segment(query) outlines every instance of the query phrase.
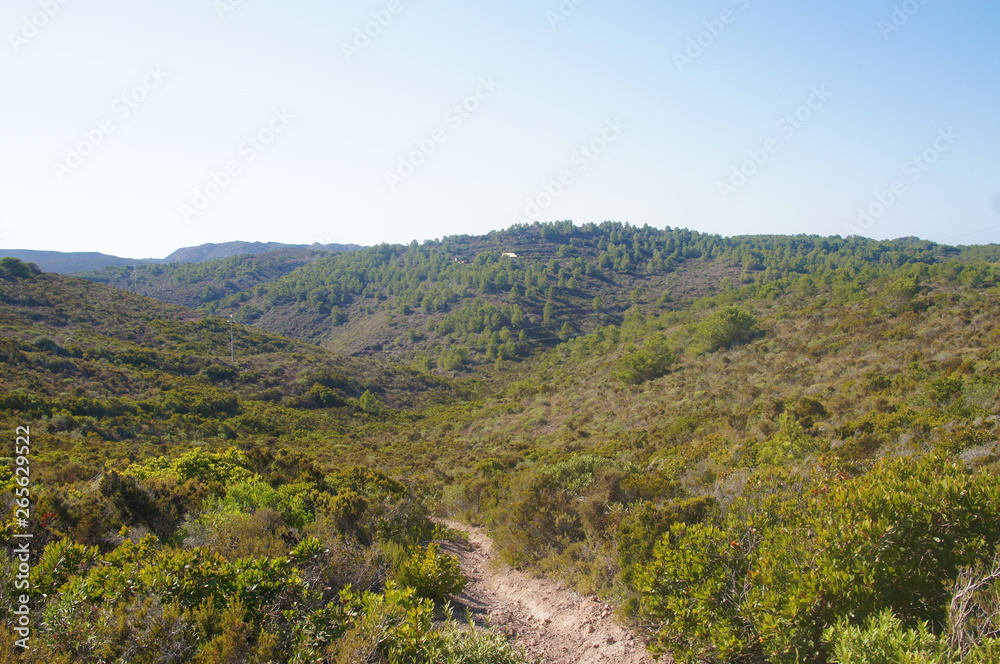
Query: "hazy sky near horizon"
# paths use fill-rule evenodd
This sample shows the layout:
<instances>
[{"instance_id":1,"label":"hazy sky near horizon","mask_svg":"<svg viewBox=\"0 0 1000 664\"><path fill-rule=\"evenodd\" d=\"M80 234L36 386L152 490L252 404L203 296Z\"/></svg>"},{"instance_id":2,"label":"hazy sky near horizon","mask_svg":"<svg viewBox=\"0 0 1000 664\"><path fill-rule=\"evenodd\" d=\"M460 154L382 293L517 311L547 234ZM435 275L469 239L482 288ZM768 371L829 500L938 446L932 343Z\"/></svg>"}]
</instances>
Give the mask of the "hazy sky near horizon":
<instances>
[{"instance_id":1,"label":"hazy sky near horizon","mask_svg":"<svg viewBox=\"0 0 1000 664\"><path fill-rule=\"evenodd\" d=\"M881 239L911 235L952 244L1000 242L1000 5L994 0L845 0L835 3L747 0L673 2L584 0L431 1L189 0L155 3L118 0L8 0L0 25L0 248L94 251L133 257L161 257L182 246L234 240L373 244L486 232L526 220L618 221L731 235L772 233L836 235L861 234Z\"/></svg>"}]
</instances>

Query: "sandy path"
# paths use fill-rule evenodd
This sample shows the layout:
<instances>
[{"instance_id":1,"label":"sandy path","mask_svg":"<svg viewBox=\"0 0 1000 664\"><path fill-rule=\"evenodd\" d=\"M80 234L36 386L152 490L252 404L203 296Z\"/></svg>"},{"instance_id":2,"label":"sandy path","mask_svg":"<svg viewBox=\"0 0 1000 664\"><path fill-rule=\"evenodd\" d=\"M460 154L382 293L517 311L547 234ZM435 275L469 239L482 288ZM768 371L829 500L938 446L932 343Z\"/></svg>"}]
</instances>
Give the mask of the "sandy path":
<instances>
[{"instance_id":1,"label":"sandy path","mask_svg":"<svg viewBox=\"0 0 1000 664\"><path fill-rule=\"evenodd\" d=\"M442 543L442 549L458 557L469 582L462 594L453 603L469 609L475 620L481 624L486 621L515 637L531 656L546 664L649 664L655 660L646 652L642 640L613 621L610 608L597 600L564 590L551 581L534 578L505 566L492 564L492 541L482 529L451 521L441 521L446 525L469 534L469 549L450 542Z\"/></svg>"}]
</instances>

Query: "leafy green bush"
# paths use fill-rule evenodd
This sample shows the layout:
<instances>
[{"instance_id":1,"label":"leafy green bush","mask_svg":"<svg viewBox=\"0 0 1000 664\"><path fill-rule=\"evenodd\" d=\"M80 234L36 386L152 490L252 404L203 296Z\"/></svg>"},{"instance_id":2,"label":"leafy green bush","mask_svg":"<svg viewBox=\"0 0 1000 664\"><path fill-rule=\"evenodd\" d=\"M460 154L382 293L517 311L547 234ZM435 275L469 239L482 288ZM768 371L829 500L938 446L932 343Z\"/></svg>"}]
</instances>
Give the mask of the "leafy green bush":
<instances>
[{"instance_id":1,"label":"leafy green bush","mask_svg":"<svg viewBox=\"0 0 1000 664\"><path fill-rule=\"evenodd\" d=\"M369 391L367 389L359 399L359 406L365 413L376 414L381 410L381 404L377 397Z\"/></svg>"},{"instance_id":2,"label":"leafy green bush","mask_svg":"<svg viewBox=\"0 0 1000 664\"><path fill-rule=\"evenodd\" d=\"M756 456L758 464L779 466L800 460L816 449L816 442L807 435L801 424L787 411L778 416L778 431L770 438L759 445Z\"/></svg>"},{"instance_id":3,"label":"leafy green bush","mask_svg":"<svg viewBox=\"0 0 1000 664\"><path fill-rule=\"evenodd\" d=\"M283 537L291 537L291 531L280 514L269 508L261 508L249 513L234 511L215 511L204 514L195 521L188 523L183 531L186 536L183 543L187 546L204 546L221 555L227 560L233 562L246 558L265 558L280 557L287 553L288 546Z\"/></svg>"},{"instance_id":4,"label":"leafy green bush","mask_svg":"<svg viewBox=\"0 0 1000 664\"><path fill-rule=\"evenodd\" d=\"M337 408L345 406L347 402L338 392L318 383L312 386L303 394L292 402L294 406L308 409L315 408Z\"/></svg>"},{"instance_id":5,"label":"leafy green bush","mask_svg":"<svg viewBox=\"0 0 1000 664\"><path fill-rule=\"evenodd\" d=\"M59 662L134 662L138 664L180 663L189 661L197 646L197 633L177 602L162 603L156 596L136 597L117 604L94 605L86 601L81 594L72 592L58 595L44 607L40 626L32 633L30 649L20 652L21 656L2 661Z\"/></svg>"},{"instance_id":6,"label":"leafy green bush","mask_svg":"<svg viewBox=\"0 0 1000 664\"><path fill-rule=\"evenodd\" d=\"M575 496L579 495L599 477L602 471L615 470L631 474L639 470L632 465L607 458L588 454L578 454L564 460L548 465L541 469L540 474L550 477L568 493Z\"/></svg>"},{"instance_id":7,"label":"leafy green bush","mask_svg":"<svg viewBox=\"0 0 1000 664\"><path fill-rule=\"evenodd\" d=\"M340 595L349 628L343 636L330 650L336 664L360 664L386 662L390 664L436 664L442 652L442 637L433 625L434 610L432 601L418 596L415 588L402 586L390 581L383 595L369 592L358 594L348 589L343 590Z\"/></svg>"},{"instance_id":8,"label":"leafy green bush","mask_svg":"<svg viewBox=\"0 0 1000 664\"><path fill-rule=\"evenodd\" d=\"M261 509L271 509L281 514L287 524L295 528L300 528L313 519L307 503L308 488L302 485L284 484L277 490L258 476L234 483L228 487L223 498L210 498L205 505L205 512L249 514Z\"/></svg>"},{"instance_id":9,"label":"leafy green bush","mask_svg":"<svg viewBox=\"0 0 1000 664\"><path fill-rule=\"evenodd\" d=\"M615 374L619 379L626 383L637 384L660 377L666 374L675 361L675 356L666 339L663 335L656 335L647 340L643 348L637 349L630 344L619 361Z\"/></svg>"},{"instance_id":10,"label":"leafy green bush","mask_svg":"<svg viewBox=\"0 0 1000 664\"><path fill-rule=\"evenodd\" d=\"M756 477L719 524L675 524L654 549L653 559L635 575L642 614L658 625L656 650L671 650L678 662L768 661L776 663L821 662L829 655L829 645L821 641L822 632L847 614L861 620L889 608L907 625L928 621L934 626L943 626L952 583L961 567L972 565L1000 542L1000 477L972 474L936 454L917 461L907 459L879 465L865 475L851 479L835 473L806 480L782 471Z\"/></svg>"},{"instance_id":11,"label":"leafy green bush","mask_svg":"<svg viewBox=\"0 0 1000 664\"><path fill-rule=\"evenodd\" d=\"M25 279L42 275L41 270L33 263L26 263L12 257L0 258L0 279L7 280Z\"/></svg>"},{"instance_id":12,"label":"leafy green bush","mask_svg":"<svg viewBox=\"0 0 1000 664\"><path fill-rule=\"evenodd\" d=\"M525 653L518 647L512 644L501 634L493 630L479 630L471 622L466 628L454 621L449 621L441 631L443 642L444 664L522 664L527 661Z\"/></svg>"},{"instance_id":13,"label":"leafy green bush","mask_svg":"<svg viewBox=\"0 0 1000 664\"><path fill-rule=\"evenodd\" d=\"M175 475L181 482L196 479L205 484L215 484L224 486L237 481L248 478L251 474L245 467L247 462L244 453L231 449L221 452L211 452L198 449L184 454L178 458L158 457L145 462L132 464L125 473L143 479Z\"/></svg>"},{"instance_id":14,"label":"leafy green bush","mask_svg":"<svg viewBox=\"0 0 1000 664\"><path fill-rule=\"evenodd\" d=\"M698 326L695 337L697 349L706 352L711 352L749 341L759 334L760 330L758 321L753 315L734 306L729 306L709 316Z\"/></svg>"},{"instance_id":15,"label":"leafy green bush","mask_svg":"<svg viewBox=\"0 0 1000 664\"><path fill-rule=\"evenodd\" d=\"M823 640L831 645L831 661L837 664L946 664L951 658L946 655L944 647L929 629L927 623L919 623L915 629L904 629L902 622L890 610L886 609L870 617L863 627L851 624L846 618L840 618L837 623L824 631Z\"/></svg>"},{"instance_id":16,"label":"leafy green bush","mask_svg":"<svg viewBox=\"0 0 1000 664\"><path fill-rule=\"evenodd\" d=\"M463 370L468 363L469 359L467 350L463 348L459 348L455 347L445 351L440 356L438 362L440 368L451 371L456 371Z\"/></svg>"},{"instance_id":17,"label":"leafy green bush","mask_svg":"<svg viewBox=\"0 0 1000 664\"><path fill-rule=\"evenodd\" d=\"M443 602L448 595L461 593L468 581L462 572L457 557L441 553L438 543L432 543L424 550L415 552L394 571L393 578L399 584L414 588L419 596L438 602Z\"/></svg>"},{"instance_id":18,"label":"leafy green bush","mask_svg":"<svg viewBox=\"0 0 1000 664\"><path fill-rule=\"evenodd\" d=\"M675 524L692 524L704 522L717 510L717 503L713 497L700 497L692 499L673 501L661 507L657 507L649 501L642 501L631 506L628 513L619 524L616 539L618 543L618 553L622 569L622 578L627 583L632 582L636 570L652 558L655 545L671 528Z\"/></svg>"}]
</instances>

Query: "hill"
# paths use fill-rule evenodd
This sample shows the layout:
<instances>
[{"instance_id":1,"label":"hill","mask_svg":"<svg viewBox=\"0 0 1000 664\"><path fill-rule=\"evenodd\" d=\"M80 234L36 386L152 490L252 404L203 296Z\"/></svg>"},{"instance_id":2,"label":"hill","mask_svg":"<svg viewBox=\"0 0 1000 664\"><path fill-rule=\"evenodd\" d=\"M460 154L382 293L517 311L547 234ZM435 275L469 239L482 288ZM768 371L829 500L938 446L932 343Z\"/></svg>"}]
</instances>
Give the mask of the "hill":
<instances>
[{"instance_id":1,"label":"hill","mask_svg":"<svg viewBox=\"0 0 1000 664\"><path fill-rule=\"evenodd\" d=\"M3 359L0 404L4 422L12 426L26 418L42 422L33 429L49 450L74 450L87 441L85 456L89 463L103 463L109 459L134 459L212 441L241 440L248 442L274 436L315 438L327 432L337 439L355 416L366 417L360 399L366 394L383 408L408 408L455 392L437 379L379 361L345 357L243 325L230 325L229 321L77 278L44 273L13 258L0 259L0 353ZM52 463L61 456L53 451Z\"/></svg>"},{"instance_id":2,"label":"hill","mask_svg":"<svg viewBox=\"0 0 1000 664\"><path fill-rule=\"evenodd\" d=\"M5 257L15 258L24 262L37 264L42 271L64 274L95 271L110 266L128 266L156 262L156 259L130 259L94 252L66 252L6 249L0 249L0 258Z\"/></svg>"},{"instance_id":3,"label":"hill","mask_svg":"<svg viewBox=\"0 0 1000 664\"><path fill-rule=\"evenodd\" d=\"M24 262L37 264L43 271L64 274L75 274L96 272L108 267L138 267L155 264L180 262L187 263L196 263L242 255L255 255L282 249L308 249L314 251L341 252L361 249L359 245L330 244L296 245L276 243L244 242L229 242L220 244L209 244L178 249L164 259L146 258L140 259L126 258L95 252L66 252L8 249L0 249L0 257L12 257Z\"/></svg>"},{"instance_id":4,"label":"hill","mask_svg":"<svg viewBox=\"0 0 1000 664\"><path fill-rule=\"evenodd\" d=\"M162 260L166 263L182 262L187 263L198 263L244 255L257 255L271 252L282 249L309 249L315 251L342 252L354 251L364 248L359 245L351 244L325 244L315 243L311 245L295 245L271 242L266 243L234 241L220 244L208 243L199 246L182 248L175 251Z\"/></svg>"},{"instance_id":5,"label":"hill","mask_svg":"<svg viewBox=\"0 0 1000 664\"><path fill-rule=\"evenodd\" d=\"M100 271L75 275L95 282L107 284L123 290L155 298L163 302L194 308L202 307L207 314L214 311L219 300L232 297L249 299L257 286L275 281L304 265L329 255L328 251L319 249L285 248L258 254L245 254L202 262L179 262L137 266L107 267Z\"/></svg>"},{"instance_id":6,"label":"hill","mask_svg":"<svg viewBox=\"0 0 1000 664\"><path fill-rule=\"evenodd\" d=\"M962 260L995 259L995 249L945 247L913 238L882 243L860 238L785 237L765 236L725 238L679 229L657 229L613 223L580 225L566 223L520 226L478 237L461 236L411 245L386 245L316 260L257 288L220 298L206 305L208 311L232 315L252 325L344 353L383 355L424 368L461 369L489 362L519 358L610 323L620 324L633 306L642 311L683 310L699 298L748 283L767 283L786 277L840 270L878 272L910 262L932 264L953 258Z\"/></svg>"}]
</instances>

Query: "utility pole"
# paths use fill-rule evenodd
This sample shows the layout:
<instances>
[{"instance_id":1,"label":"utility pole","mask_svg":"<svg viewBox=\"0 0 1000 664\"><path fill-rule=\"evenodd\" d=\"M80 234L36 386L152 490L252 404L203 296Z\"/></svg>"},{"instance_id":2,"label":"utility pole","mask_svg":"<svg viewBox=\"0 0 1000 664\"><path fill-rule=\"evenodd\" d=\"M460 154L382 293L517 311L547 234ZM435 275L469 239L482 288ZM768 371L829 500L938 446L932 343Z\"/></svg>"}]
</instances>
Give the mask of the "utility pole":
<instances>
[{"instance_id":1,"label":"utility pole","mask_svg":"<svg viewBox=\"0 0 1000 664\"><path fill-rule=\"evenodd\" d=\"M235 365L234 341L233 332L233 326L234 324L232 315L230 315L231 330L231 362Z\"/></svg>"}]
</instances>

